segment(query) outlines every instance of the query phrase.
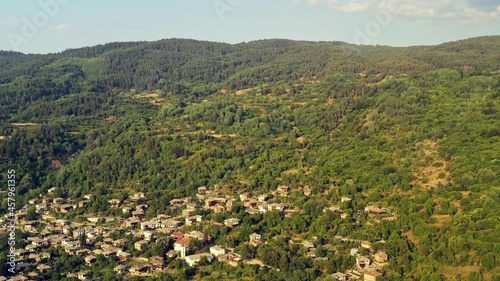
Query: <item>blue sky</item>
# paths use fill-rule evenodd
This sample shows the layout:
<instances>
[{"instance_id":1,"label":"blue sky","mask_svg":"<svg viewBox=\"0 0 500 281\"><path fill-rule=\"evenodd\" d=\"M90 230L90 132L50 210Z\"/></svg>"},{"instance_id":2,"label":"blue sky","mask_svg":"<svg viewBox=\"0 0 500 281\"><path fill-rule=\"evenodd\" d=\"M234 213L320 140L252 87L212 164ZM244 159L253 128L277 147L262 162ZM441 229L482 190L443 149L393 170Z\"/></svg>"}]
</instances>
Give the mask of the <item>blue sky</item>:
<instances>
[{"instance_id":1,"label":"blue sky","mask_svg":"<svg viewBox=\"0 0 500 281\"><path fill-rule=\"evenodd\" d=\"M259 39L280 38L317 41L342 41L359 44L404 46L434 44L477 36L500 34L500 1L496 0L292 0L95 0L43 0L29 1L5 0L0 3L0 50L15 50L27 53L45 53L118 41L151 41L166 38L189 38L232 43L245 42Z\"/></svg>"}]
</instances>

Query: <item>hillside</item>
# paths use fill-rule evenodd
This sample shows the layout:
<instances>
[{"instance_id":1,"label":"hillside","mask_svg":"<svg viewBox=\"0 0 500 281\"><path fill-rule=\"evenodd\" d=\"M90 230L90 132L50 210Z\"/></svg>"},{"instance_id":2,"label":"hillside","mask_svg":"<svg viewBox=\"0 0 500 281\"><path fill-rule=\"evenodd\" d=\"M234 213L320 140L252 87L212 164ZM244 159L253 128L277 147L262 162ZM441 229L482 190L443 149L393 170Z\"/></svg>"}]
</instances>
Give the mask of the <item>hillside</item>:
<instances>
[{"instance_id":1,"label":"hillside","mask_svg":"<svg viewBox=\"0 0 500 281\"><path fill-rule=\"evenodd\" d=\"M22 208L30 199L44 197L53 186L52 195L77 204L90 194L94 199L87 206L56 216L73 221L83 221L90 216L129 218L120 208L109 203L111 199L129 200L137 191L146 194L146 220L162 214L175 217L180 210L172 210L171 199L196 196L199 187L205 186L225 196L270 194L279 186L286 185L292 192L284 199L271 202L287 204L290 213L249 214L239 202L229 211L220 213L200 212L209 219L218 222L236 216L243 222L240 226L228 229L205 225L193 228L211 236L216 243L241 251L250 251L271 269L258 271L251 265L232 267L218 263L194 269L186 269L173 263L165 280L188 278L215 280L329 280L331 274L356 267L356 259L348 253L351 248L359 248L365 256L384 250L390 261L380 269L384 280L500 280L499 256L500 154L500 36L475 38L433 46L401 48L351 45L341 42L307 42L283 40L266 40L232 45L181 39L171 39L154 42L114 43L45 55L0 52L0 152L2 170L15 169L17 178L17 207ZM62 280L62 274L86 269L96 276L99 269L112 275L114 263L102 261L93 269L75 260L72 266L59 264L65 255L57 252L52 267L59 270L44 275L45 280ZM316 258L288 244L287 240L311 240L316 246ZM269 243L248 250L244 243L252 232L260 233ZM338 236L358 241L369 241L373 247L366 249L353 242L341 242ZM1 193L0 214L7 214L7 193ZM381 208L388 214L378 216L364 210L372 205ZM303 194L305 185L313 188L310 195ZM35 218L34 204L26 210ZM18 249L26 244L19 234ZM336 206L340 213L324 211ZM2 253L0 260L4 265L6 254ZM1 181L8 182L5 171Z\"/></svg>"}]
</instances>

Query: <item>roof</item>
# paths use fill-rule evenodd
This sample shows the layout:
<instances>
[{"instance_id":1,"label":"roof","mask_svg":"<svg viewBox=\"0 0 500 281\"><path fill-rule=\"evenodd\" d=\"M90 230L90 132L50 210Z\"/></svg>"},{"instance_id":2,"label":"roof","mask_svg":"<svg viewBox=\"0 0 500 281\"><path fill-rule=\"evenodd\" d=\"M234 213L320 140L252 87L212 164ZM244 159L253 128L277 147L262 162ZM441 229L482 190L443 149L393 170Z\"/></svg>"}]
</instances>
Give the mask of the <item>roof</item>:
<instances>
[{"instance_id":1,"label":"roof","mask_svg":"<svg viewBox=\"0 0 500 281\"><path fill-rule=\"evenodd\" d=\"M184 245L189 245L190 241L191 243L191 238L186 237L184 238L183 238L175 242L175 244Z\"/></svg>"},{"instance_id":2,"label":"roof","mask_svg":"<svg viewBox=\"0 0 500 281\"><path fill-rule=\"evenodd\" d=\"M209 258L209 259L213 258L213 255L206 253L200 253L202 254L198 254L187 256L186 255L186 259L188 259L192 261L198 261L202 259L204 257Z\"/></svg>"},{"instance_id":3,"label":"roof","mask_svg":"<svg viewBox=\"0 0 500 281\"><path fill-rule=\"evenodd\" d=\"M180 238L184 237L186 235L182 232L174 232L169 236Z\"/></svg>"}]
</instances>

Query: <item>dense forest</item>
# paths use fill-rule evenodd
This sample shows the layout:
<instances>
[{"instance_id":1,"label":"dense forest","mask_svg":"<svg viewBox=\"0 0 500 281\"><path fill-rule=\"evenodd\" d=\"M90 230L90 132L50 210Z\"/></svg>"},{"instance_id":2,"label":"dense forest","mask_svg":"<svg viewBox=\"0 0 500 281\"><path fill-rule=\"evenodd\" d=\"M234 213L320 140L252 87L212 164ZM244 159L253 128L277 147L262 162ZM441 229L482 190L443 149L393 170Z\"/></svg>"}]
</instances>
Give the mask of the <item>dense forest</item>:
<instances>
[{"instance_id":1,"label":"dense forest","mask_svg":"<svg viewBox=\"0 0 500 281\"><path fill-rule=\"evenodd\" d=\"M208 215L218 222L235 215L244 222L238 229L210 228L205 230L219 242L236 248L244 256L256 256L270 268L259 270L252 266L231 267L218 263L192 269L172 263L181 273L163 276L164 280L317 280L327 280L326 275L347 269L353 265L353 257L318 248L316 256L329 258L318 260L298 256L298 249L283 241L292 237L315 238L323 245L339 243L336 236L371 241L391 257L381 280L500 280L500 222L500 36L489 36L431 46L400 48L384 46L360 46L339 42L308 42L281 40L264 40L234 45L181 39L172 39L153 42L114 43L44 55L0 52L0 133L1 181L7 183L7 170L15 168L17 177L17 203L19 208L56 186L56 196L81 201L86 193L96 197L85 209L67 215L66 219L76 219L87 214L117 215L120 211L107 203L112 198L128 198L137 191L147 193L148 218L170 212L169 201L175 198L195 195L199 186L220 186L237 195L242 192L267 193L284 184L293 189L305 186L313 187L312 196L290 196L290 204L301 207L300 215L285 217L271 212L263 215L252 215L239 211ZM373 221L359 212L372 203L397 213L397 219ZM257 249L240 244L252 231L277 238ZM81 262L53 250L62 271L79 270ZM342 196L353 199L340 205L352 218L347 220L321 210L338 202ZM7 193L1 192L0 214L7 214ZM98 269L112 268L114 261L99 260ZM45 280L60 280L58 275L46 275ZM5 263L6 252L0 252L0 262ZM112 273L106 280L115 280Z\"/></svg>"}]
</instances>

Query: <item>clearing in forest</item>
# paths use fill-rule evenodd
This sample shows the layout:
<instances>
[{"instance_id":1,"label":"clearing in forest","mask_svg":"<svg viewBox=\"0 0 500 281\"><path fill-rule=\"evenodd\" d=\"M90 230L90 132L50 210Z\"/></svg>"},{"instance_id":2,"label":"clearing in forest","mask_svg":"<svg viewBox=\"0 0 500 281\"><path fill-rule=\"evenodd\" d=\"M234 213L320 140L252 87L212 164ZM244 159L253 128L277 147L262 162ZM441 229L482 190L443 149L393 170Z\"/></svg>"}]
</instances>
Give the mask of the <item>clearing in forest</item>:
<instances>
[{"instance_id":1,"label":"clearing in forest","mask_svg":"<svg viewBox=\"0 0 500 281\"><path fill-rule=\"evenodd\" d=\"M417 184L424 189L430 189L439 187L441 185L445 185L449 184L450 172L445 168L450 164L439 155L436 142L426 140L422 143L417 144L417 154L420 159L416 170L414 173L415 178L413 184Z\"/></svg>"},{"instance_id":2,"label":"clearing in forest","mask_svg":"<svg viewBox=\"0 0 500 281\"><path fill-rule=\"evenodd\" d=\"M143 92L145 93L138 94L134 96L135 98L142 99L148 99L149 102L154 105L161 105L165 104L165 99L160 97L159 94L158 94L154 92Z\"/></svg>"},{"instance_id":3,"label":"clearing in forest","mask_svg":"<svg viewBox=\"0 0 500 281\"><path fill-rule=\"evenodd\" d=\"M12 126L20 127L29 126L38 126L41 124L35 123L11 123Z\"/></svg>"},{"instance_id":4,"label":"clearing in forest","mask_svg":"<svg viewBox=\"0 0 500 281\"><path fill-rule=\"evenodd\" d=\"M461 278L468 277L470 273L475 272L480 272L480 267L475 265L471 265L473 266L453 266L445 267L442 273L447 279L457 278L460 274ZM484 275L485 280L491 280L491 276Z\"/></svg>"}]
</instances>

